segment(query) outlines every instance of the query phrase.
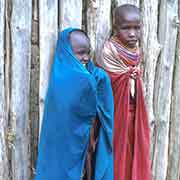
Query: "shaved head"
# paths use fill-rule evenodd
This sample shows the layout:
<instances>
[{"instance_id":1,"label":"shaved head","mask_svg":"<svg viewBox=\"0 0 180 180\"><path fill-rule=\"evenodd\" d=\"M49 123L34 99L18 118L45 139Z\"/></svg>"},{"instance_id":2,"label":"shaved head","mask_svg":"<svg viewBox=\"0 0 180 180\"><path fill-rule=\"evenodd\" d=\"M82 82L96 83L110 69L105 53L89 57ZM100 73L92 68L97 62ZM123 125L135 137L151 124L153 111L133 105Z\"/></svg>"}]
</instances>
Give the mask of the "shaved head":
<instances>
[{"instance_id":1,"label":"shaved head","mask_svg":"<svg viewBox=\"0 0 180 180\"><path fill-rule=\"evenodd\" d=\"M131 14L135 14L140 17L140 10L137 6L130 4L125 4L120 6L116 8L115 7L114 16L114 24L119 24L125 19L123 18Z\"/></svg>"},{"instance_id":2,"label":"shaved head","mask_svg":"<svg viewBox=\"0 0 180 180\"><path fill-rule=\"evenodd\" d=\"M74 31L70 32L69 37L69 38L71 42L72 38L80 36L81 37L85 39L89 39L87 40L90 41L88 36L86 32L80 29L75 29Z\"/></svg>"},{"instance_id":3,"label":"shaved head","mask_svg":"<svg viewBox=\"0 0 180 180\"><path fill-rule=\"evenodd\" d=\"M85 46L90 47L90 42L89 38L86 33L82 30L77 29L77 30L72 31L69 35L70 41L72 47L82 47L80 46L84 47Z\"/></svg>"}]
</instances>

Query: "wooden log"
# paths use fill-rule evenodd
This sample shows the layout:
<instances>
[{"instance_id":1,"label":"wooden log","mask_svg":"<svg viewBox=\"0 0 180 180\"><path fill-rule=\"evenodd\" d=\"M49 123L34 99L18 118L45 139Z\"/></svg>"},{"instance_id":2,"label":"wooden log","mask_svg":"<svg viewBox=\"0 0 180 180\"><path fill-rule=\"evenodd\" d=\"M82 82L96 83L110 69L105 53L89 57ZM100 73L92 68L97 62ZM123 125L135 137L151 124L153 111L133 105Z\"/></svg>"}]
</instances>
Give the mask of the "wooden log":
<instances>
[{"instance_id":1,"label":"wooden log","mask_svg":"<svg viewBox=\"0 0 180 180\"><path fill-rule=\"evenodd\" d=\"M11 30L12 43L11 66L11 95L10 118L10 132L13 138L14 136L13 142L12 155L11 159L12 173L12 180L22 180L30 178L30 147L29 149L30 144L29 115L28 117L29 111L29 95L30 73L31 49L31 31L32 9L32 0L14 0L12 5Z\"/></svg>"},{"instance_id":2,"label":"wooden log","mask_svg":"<svg viewBox=\"0 0 180 180\"><path fill-rule=\"evenodd\" d=\"M0 27L1 25L0 32L0 179L5 180L3 179L9 180L9 172L8 153L8 149L6 139L7 141L7 120L5 114L6 105L5 96L5 73L4 75L5 69L5 63L4 58L5 60L4 52L5 46L4 48L4 43L5 25L5 2L4 0L0 0Z\"/></svg>"},{"instance_id":3,"label":"wooden log","mask_svg":"<svg viewBox=\"0 0 180 180\"><path fill-rule=\"evenodd\" d=\"M89 36L91 40L91 44L94 51L96 48L96 54L95 59L100 58L101 51L103 46L104 42L109 38L111 29L111 0L96 0L92 1L88 1L87 6L87 21L86 19L87 25L87 31Z\"/></svg>"},{"instance_id":4,"label":"wooden log","mask_svg":"<svg viewBox=\"0 0 180 180\"><path fill-rule=\"evenodd\" d=\"M96 36L97 38L96 34L98 19L99 19L98 16L98 12L100 7L99 6L99 0L93 1L94 0L90 0L85 4L86 6L87 11L85 12L86 14L86 21L85 19L86 24L85 24L88 35L90 39L91 46L93 54L95 53L96 45L97 43ZM109 11L108 17L109 19L110 13Z\"/></svg>"},{"instance_id":5,"label":"wooden log","mask_svg":"<svg viewBox=\"0 0 180 180\"><path fill-rule=\"evenodd\" d=\"M180 105L180 62L180 32L179 30L178 34L176 52L176 57L174 73L173 85L172 104L171 110L170 133L169 153L168 162L168 175L167 179L170 180L176 180L180 179L180 113L179 109ZM174 24L175 28L180 28L179 23L178 25L179 21L178 17L174 19ZM179 17L180 19L180 0L179 2Z\"/></svg>"},{"instance_id":6,"label":"wooden log","mask_svg":"<svg viewBox=\"0 0 180 180\"><path fill-rule=\"evenodd\" d=\"M40 126L41 126L43 114L45 97L47 89L50 71L54 53L58 30L58 1L56 0L40 0L39 3L39 37L40 57L40 80L39 78L40 83L39 88L39 104Z\"/></svg>"},{"instance_id":7,"label":"wooden log","mask_svg":"<svg viewBox=\"0 0 180 180\"><path fill-rule=\"evenodd\" d=\"M103 47L104 42L110 37L111 29L111 0L100 0L99 3L98 15L97 24L96 35L97 33L96 40L96 59L99 58L100 58L101 51Z\"/></svg>"},{"instance_id":8,"label":"wooden log","mask_svg":"<svg viewBox=\"0 0 180 180\"><path fill-rule=\"evenodd\" d=\"M160 45L157 38L158 24L158 2L155 0L150 0L150 1L142 3L141 5L142 9L143 32L142 39L142 45L144 57L143 68L144 66L144 81L145 89L146 101L150 119L150 124L152 124L153 126L154 118L153 102L154 82L155 76L156 66L160 51Z\"/></svg>"},{"instance_id":9,"label":"wooden log","mask_svg":"<svg viewBox=\"0 0 180 180\"><path fill-rule=\"evenodd\" d=\"M68 27L72 27L81 28L82 24L82 0L69 0L63 1L61 0L59 4L59 12L60 12L59 16L59 20L60 28L61 30Z\"/></svg>"},{"instance_id":10,"label":"wooden log","mask_svg":"<svg viewBox=\"0 0 180 180\"><path fill-rule=\"evenodd\" d=\"M38 21L39 19L39 15L38 14L39 10L38 12L39 6L39 1L37 0L32 0L33 12L32 11L33 15L33 20Z\"/></svg>"},{"instance_id":11,"label":"wooden log","mask_svg":"<svg viewBox=\"0 0 180 180\"><path fill-rule=\"evenodd\" d=\"M155 80L154 103L155 124L154 131L154 141L153 164L153 169L154 175L153 180L165 180L167 175L168 157L169 131L170 115L171 104L172 88L173 70L175 63L174 64L175 56L176 42L177 32L177 28L174 27L173 22L174 17L177 16L177 12L178 2L177 0L168 1L164 0L159 3L160 10L159 15L159 26L158 35L159 41L162 47L161 53L157 63Z\"/></svg>"},{"instance_id":12,"label":"wooden log","mask_svg":"<svg viewBox=\"0 0 180 180\"><path fill-rule=\"evenodd\" d=\"M37 155L38 144L39 134L39 70L40 66L39 57L39 19L38 12L39 14L38 3L39 3L38 0L33 0L32 7L32 32L31 37L32 35L31 41L32 39L31 54L31 67L30 86L30 98L29 96L30 102L30 107L29 118L31 122L30 124L31 126L31 162L32 174L32 178L33 178L35 171Z\"/></svg>"},{"instance_id":13,"label":"wooden log","mask_svg":"<svg viewBox=\"0 0 180 180\"><path fill-rule=\"evenodd\" d=\"M155 140L154 139L154 132L155 134L154 127L155 123L154 110L153 102L154 96L154 84L155 78L156 66L160 51L160 45L158 42L157 36L158 26L158 1L154 0L150 0L147 2L143 1L141 5L142 16L143 26L142 45L144 57L143 56L144 60L142 63L144 72L144 78L143 76L144 82L144 88L145 96L149 118L149 122L151 133L151 158L152 160L154 150L153 145ZM155 176L154 172L153 171L153 176Z\"/></svg>"}]
</instances>

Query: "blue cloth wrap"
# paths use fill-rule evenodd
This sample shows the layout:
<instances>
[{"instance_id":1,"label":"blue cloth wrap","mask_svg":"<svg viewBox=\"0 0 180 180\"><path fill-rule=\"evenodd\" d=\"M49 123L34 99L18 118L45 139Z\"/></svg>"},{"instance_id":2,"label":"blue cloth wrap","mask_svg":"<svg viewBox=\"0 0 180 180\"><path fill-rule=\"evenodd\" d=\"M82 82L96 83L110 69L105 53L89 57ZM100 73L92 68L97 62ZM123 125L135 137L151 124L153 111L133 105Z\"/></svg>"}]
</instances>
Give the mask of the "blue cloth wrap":
<instances>
[{"instance_id":1,"label":"blue cloth wrap","mask_svg":"<svg viewBox=\"0 0 180 180\"><path fill-rule=\"evenodd\" d=\"M61 32L59 36L51 72L46 100L40 139L37 164L36 175L35 180L80 180L84 169L90 135L90 131L93 122L97 116L101 123L99 138L97 149L96 163L94 180L113 180L113 158L112 154L113 118L113 97L109 78L105 72L99 68L95 67L92 61L89 61L86 69L75 56L71 48L69 40L69 33L77 29L68 28Z\"/></svg>"}]
</instances>

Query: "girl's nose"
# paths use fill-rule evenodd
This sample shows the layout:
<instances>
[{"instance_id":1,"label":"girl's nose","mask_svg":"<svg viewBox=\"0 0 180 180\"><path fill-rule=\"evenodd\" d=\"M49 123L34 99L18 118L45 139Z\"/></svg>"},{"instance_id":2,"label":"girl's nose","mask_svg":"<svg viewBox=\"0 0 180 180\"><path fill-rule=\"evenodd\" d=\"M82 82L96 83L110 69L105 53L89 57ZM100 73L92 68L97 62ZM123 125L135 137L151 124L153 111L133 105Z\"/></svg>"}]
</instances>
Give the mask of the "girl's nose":
<instances>
[{"instance_id":1,"label":"girl's nose","mask_svg":"<svg viewBox=\"0 0 180 180\"><path fill-rule=\"evenodd\" d=\"M134 31L133 29L129 31L129 35L130 37L134 37L136 35L135 30Z\"/></svg>"}]
</instances>

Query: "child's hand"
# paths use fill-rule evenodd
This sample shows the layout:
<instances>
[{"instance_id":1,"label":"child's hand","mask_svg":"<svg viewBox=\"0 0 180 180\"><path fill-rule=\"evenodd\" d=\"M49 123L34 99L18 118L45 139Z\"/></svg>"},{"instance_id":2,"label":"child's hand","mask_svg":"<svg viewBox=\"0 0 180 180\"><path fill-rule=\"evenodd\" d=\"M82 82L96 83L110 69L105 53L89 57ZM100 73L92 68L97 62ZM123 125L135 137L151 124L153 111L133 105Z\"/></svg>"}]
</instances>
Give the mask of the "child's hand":
<instances>
[{"instance_id":1,"label":"child's hand","mask_svg":"<svg viewBox=\"0 0 180 180\"><path fill-rule=\"evenodd\" d=\"M132 79L136 79L141 76L142 72L141 72L140 68L136 67L132 67L130 70L130 76Z\"/></svg>"}]
</instances>

